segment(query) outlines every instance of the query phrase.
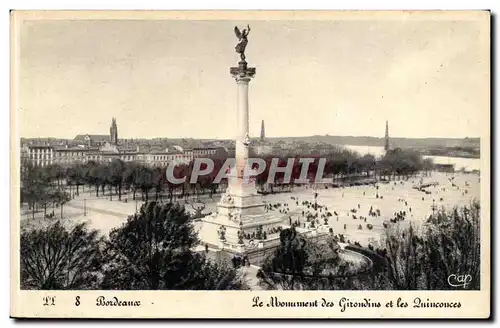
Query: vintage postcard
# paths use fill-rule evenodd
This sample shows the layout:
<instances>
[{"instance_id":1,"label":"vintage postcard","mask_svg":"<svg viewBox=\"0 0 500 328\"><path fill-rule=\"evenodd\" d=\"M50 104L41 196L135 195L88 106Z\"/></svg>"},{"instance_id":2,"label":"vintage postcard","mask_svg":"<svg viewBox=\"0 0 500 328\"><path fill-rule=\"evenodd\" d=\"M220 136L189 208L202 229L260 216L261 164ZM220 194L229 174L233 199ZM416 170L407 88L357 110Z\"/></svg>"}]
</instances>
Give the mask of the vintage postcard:
<instances>
[{"instance_id":1,"label":"vintage postcard","mask_svg":"<svg viewBox=\"0 0 500 328\"><path fill-rule=\"evenodd\" d=\"M11 316L19 318L488 318L490 314L490 11L11 11Z\"/></svg>"}]
</instances>

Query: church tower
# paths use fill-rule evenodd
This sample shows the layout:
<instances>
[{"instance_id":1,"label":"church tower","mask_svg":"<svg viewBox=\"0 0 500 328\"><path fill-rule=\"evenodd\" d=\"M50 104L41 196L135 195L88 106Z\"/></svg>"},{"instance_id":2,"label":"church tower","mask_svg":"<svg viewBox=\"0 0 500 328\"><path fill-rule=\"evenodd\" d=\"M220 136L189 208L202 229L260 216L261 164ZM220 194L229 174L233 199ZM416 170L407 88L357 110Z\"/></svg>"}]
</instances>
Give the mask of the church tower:
<instances>
[{"instance_id":1,"label":"church tower","mask_svg":"<svg viewBox=\"0 0 500 328\"><path fill-rule=\"evenodd\" d=\"M116 145L118 144L118 134L116 120L113 116L110 130L110 142L111 144Z\"/></svg>"},{"instance_id":2,"label":"church tower","mask_svg":"<svg viewBox=\"0 0 500 328\"><path fill-rule=\"evenodd\" d=\"M261 123L261 129L260 140L263 141L265 140L265 131L264 120L262 120Z\"/></svg>"},{"instance_id":3,"label":"church tower","mask_svg":"<svg viewBox=\"0 0 500 328\"><path fill-rule=\"evenodd\" d=\"M390 149L389 144L389 134L388 121L386 121L385 138L385 142L384 149L386 152Z\"/></svg>"}]
</instances>

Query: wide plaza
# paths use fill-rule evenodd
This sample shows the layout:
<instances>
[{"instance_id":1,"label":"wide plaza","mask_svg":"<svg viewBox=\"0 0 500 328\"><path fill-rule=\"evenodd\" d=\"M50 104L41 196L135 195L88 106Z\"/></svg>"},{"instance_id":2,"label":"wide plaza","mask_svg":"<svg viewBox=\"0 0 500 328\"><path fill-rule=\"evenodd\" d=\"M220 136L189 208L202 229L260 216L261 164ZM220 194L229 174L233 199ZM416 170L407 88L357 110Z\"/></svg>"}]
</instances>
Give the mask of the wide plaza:
<instances>
[{"instance_id":1,"label":"wide plaza","mask_svg":"<svg viewBox=\"0 0 500 328\"><path fill-rule=\"evenodd\" d=\"M318 210L318 222L316 227L325 225L321 215L330 212L326 229L332 228L334 234L343 234L348 241L359 243L364 246L377 241L383 233L384 228L397 213L405 212L405 219L398 222L404 226L411 222L417 225L425 221L433 212L443 208L449 210L456 206L469 205L473 199L480 200L480 175L471 173L447 173L433 172L428 175L424 174L414 177L369 185L334 188L327 185L294 187L291 192L276 193L263 196L263 201L271 206L273 211L282 216L284 224L299 221L301 226L307 223L306 216L315 212L312 205L316 201L322 208ZM114 194L111 201L109 195L96 197L93 189L86 188L63 206L63 223L70 225L86 221L90 228L99 230L103 235L107 235L113 228L121 226L143 203L138 192L135 201L130 194L122 195L122 202ZM36 212L34 220L30 211L22 210L22 227L26 228L43 226L60 218L60 209L55 208L55 218L51 219L43 218L43 211ZM215 212L220 195L214 195L212 199L205 195L201 197L206 206L203 213ZM182 199L178 202L184 205L187 211L194 213L192 196L187 201ZM195 222L196 230L204 229L202 222ZM415 186L430 185L419 191ZM370 207L375 215L369 215Z\"/></svg>"}]
</instances>

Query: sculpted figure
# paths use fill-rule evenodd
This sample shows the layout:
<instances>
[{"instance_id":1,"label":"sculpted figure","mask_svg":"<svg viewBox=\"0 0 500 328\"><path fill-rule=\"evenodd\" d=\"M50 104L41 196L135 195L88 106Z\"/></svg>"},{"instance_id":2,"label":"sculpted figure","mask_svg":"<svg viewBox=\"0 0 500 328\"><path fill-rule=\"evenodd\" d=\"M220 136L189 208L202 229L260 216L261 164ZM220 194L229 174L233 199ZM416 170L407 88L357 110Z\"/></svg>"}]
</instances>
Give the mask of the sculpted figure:
<instances>
[{"instance_id":1,"label":"sculpted figure","mask_svg":"<svg viewBox=\"0 0 500 328\"><path fill-rule=\"evenodd\" d=\"M250 143L250 138L248 134L249 133L246 133L242 141L242 143L246 146L248 146Z\"/></svg>"},{"instance_id":2,"label":"sculpted figure","mask_svg":"<svg viewBox=\"0 0 500 328\"><path fill-rule=\"evenodd\" d=\"M239 41L235 48L235 51L240 54L241 61L245 62L245 49L248 43L248 39L247 37L251 29L250 29L249 25L247 25L247 29L243 29L241 32L237 26L235 26L234 31Z\"/></svg>"},{"instance_id":3,"label":"sculpted figure","mask_svg":"<svg viewBox=\"0 0 500 328\"><path fill-rule=\"evenodd\" d=\"M233 201L232 197L228 194L224 194L221 198L221 202L227 204L232 204L233 202Z\"/></svg>"}]
</instances>

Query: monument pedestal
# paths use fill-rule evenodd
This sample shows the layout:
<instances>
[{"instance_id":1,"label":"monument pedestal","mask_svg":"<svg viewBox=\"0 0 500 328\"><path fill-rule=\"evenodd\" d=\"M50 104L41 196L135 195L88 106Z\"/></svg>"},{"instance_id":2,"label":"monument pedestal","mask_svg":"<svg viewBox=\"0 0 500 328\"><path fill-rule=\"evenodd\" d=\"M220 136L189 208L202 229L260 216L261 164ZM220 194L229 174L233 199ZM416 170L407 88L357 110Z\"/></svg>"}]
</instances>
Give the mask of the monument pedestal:
<instances>
[{"instance_id":1,"label":"monument pedestal","mask_svg":"<svg viewBox=\"0 0 500 328\"><path fill-rule=\"evenodd\" d=\"M204 224L217 226L217 234L220 241L221 236L219 230L222 226L225 233L223 237L227 243L241 245L242 243L249 242L248 235L257 234L260 229L268 235L270 230L273 228L283 227L283 217L280 213L270 212L266 210L262 197L257 191L254 180L245 181L243 177L237 176L234 169L228 179L229 184L225 194L222 195L220 200L217 204L217 209L215 213L202 219Z\"/></svg>"}]
</instances>

